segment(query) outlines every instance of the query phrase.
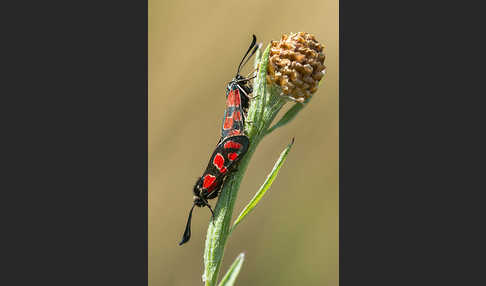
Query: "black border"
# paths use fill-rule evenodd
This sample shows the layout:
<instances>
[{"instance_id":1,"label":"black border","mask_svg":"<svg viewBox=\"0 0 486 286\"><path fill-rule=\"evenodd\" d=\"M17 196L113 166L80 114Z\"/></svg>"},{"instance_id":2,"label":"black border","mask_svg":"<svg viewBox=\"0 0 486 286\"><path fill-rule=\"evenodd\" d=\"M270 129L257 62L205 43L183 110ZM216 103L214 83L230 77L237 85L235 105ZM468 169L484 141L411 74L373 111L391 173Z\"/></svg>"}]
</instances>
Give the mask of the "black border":
<instances>
[{"instance_id":1,"label":"black border","mask_svg":"<svg viewBox=\"0 0 486 286\"><path fill-rule=\"evenodd\" d=\"M473 11L469 9L462 15L458 6L429 2L360 2L340 1L340 286L370 284L376 285L456 285L475 284L484 279L477 269L478 262L473 259L481 246L472 243L478 240L477 226L485 223L477 220L477 211L484 200L475 197L484 184L477 167L473 167L483 146L475 148L479 142L478 131L485 129L477 118L485 104L473 102L484 88L472 85L483 82L476 78L482 71L473 72L478 57L472 53L477 45L470 42L481 32L475 30Z\"/></svg>"},{"instance_id":2,"label":"black border","mask_svg":"<svg viewBox=\"0 0 486 286\"><path fill-rule=\"evenodd\" d=\"M56 285L147 285L148 254L147 191L147 63L148 31L147 1L123 1L119 2L95 1L53 3L45 2L8 9L8 14L14 15L3 42L9 51L5 54L9 60L2 65L9 73L2 87L10 90L1 93L11 102L2 106L11 112L3 114L9 127L3 134L4 141L11 144L4 148L11 158L2 160L9 170L3 181L9 185L2 189L13 198L3 200L13 208L4 211L9 222L2 230L5 238L12 238L2 244L9 249L3 253L8 265L5 276L12 275L11 280L20 285L29 283Z\"/></svg>"},{"instance_id":3,"label":"black border","mask_svg":"<svg viewBox=\"0 0 486 286\"><path fill-rule=\"evenodd\" d=\"M419 264L409 255L411 246L409 236L413 231L406 221L410 216L411 197L407 196L416 184L411 184L409 158L411 150L405 147L408 138L412 138L405 125L411 121L408 111L410 94L410 85L406 85L405 80L413 71L408 63L412 56L401 43L401 25L388 14L372 10L380 6L373 2L359 3L340 1L340 198L340 285L358 285L369 282L375 285L400 285L407 280L411 282L416 278L409 263Z\"/></svg>"}]
</instances>

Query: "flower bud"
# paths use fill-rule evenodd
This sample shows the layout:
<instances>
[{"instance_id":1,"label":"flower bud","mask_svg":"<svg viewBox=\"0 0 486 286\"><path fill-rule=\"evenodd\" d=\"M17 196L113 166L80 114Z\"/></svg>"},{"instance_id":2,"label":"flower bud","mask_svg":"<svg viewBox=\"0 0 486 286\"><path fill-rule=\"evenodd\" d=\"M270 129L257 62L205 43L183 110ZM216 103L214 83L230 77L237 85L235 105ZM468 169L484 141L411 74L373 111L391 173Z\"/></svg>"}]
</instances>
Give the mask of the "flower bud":
<instances>
[{"instance_id":1,"label":"flower bud","mask_svg":"<svg viewBox=\"0 0 486 286\"><path fill-rule=\"evenodd\" d=\"M267 81L280 87L284 96L292 100L300 102L304 102L312 96L317 90L319 82L322 78L325 72L326 67L324 65L325 55L323 52L324 47L316 40L314 35L303 32L297 32L299 33L283 34L280 41L272 41L271 43L268 68L267 73Z\"/></svg>"}]
</instances>

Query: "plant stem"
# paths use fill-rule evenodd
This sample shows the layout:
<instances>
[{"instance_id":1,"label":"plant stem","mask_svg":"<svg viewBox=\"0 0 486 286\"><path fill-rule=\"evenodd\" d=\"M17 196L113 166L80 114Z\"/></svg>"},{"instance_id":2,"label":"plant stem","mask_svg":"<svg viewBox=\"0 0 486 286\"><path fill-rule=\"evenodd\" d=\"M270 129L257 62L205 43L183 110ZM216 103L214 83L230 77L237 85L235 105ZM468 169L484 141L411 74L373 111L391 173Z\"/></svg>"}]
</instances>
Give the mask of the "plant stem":
<instances>
[{"instance_id":1,"label":"plant stem","mask_svg":"<svg viewBox=\"0 0 486 286\"><path fill-rule=\"evenodd\" d=\"M267 130L279 111L286 102L279 94L280 92L273 87L267 88L266 81L266 74L269 50L270 46L268 46L262 56L260 64L260 70L255 81L254 99L251 101L248 116L246 127L246 131L250 141L250 145L248 151L238 165L238 170L228 176L220 193L219 198L214 211L214 223L210 221L207 233L204 256L205 267L203 277L206 286L213 286L217 285L218 276L224 253L225 246L230 233L231 220L235 203L240 185L250 161L258 145L265 135Z\"/></svg>"},{"instance_id":2,"label":"plant stem","mask_svg":"<svg viewBox=\"0 0 486 286\"><path fill-rule=\"evenodd\" d=\"M206 241L206 246L204 254L205 266L205 271L203 278L207 286L216 285L219 271L221 264L227 239L229 235L229 228L231 224L231 219L235 202L240 184L250 160L255 150L256 144L252 144L248 150L247 153L240 163L237 171L228 177L222 190L221 191L218 202L214 211L215 215L215 219L214 224L210 222L208 229Z\"/></svg>"}]
</instances>

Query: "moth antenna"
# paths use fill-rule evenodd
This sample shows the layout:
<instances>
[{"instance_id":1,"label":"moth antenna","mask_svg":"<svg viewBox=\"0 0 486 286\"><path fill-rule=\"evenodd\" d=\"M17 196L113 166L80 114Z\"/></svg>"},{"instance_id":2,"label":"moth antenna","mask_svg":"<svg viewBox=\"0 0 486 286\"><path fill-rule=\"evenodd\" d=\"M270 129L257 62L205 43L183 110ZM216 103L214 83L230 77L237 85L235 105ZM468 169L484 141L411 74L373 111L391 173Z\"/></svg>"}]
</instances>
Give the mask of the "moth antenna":
<instances>
[{"instance_id":1,"label":"moth antenna","mask_svg":"<svg viewBox=\"0 0 486 286\"><path fill-rule=\"evenodd\" d=\"M190 211L187 222L186 226L182 239L179 244L179 246L189 241L191 236L191 223L193 210L195 206L195 204L194 203Z\"/></svg>"},{"instance_id":2,"label":"moth antenna","mask_svg":"<svg viewBox=\"0 0 486 286\"><path fill-rule=\"evenodd\" d=\"M256 45L253 49L249 56L247 57L245 61L241 66L242 67L244 67L246 64L251 58L255 53L260 46L260 44L258 45ZM239 70L238 73L239 75Z\"/></svg>"},{"instance_id":3,"label":"moth antenna","mask_svg":"<svg viewBox=\"0 0 486 286\"><path fill-rule=\"evenodd\" d=\"M242 67L253 55L256 51L259 46L260 45L255 45L256 43L256 37L257 36L253 35L252 41L247 51L241 61L238 67L237 74L237 75L239 74ZM248 58L247 57L251 50L252 51L249 57ZM246 60L246 62L245 59L246 57L247 59ZM253 48L253 52L252 50Z\"/></svg>"}]
</instances>

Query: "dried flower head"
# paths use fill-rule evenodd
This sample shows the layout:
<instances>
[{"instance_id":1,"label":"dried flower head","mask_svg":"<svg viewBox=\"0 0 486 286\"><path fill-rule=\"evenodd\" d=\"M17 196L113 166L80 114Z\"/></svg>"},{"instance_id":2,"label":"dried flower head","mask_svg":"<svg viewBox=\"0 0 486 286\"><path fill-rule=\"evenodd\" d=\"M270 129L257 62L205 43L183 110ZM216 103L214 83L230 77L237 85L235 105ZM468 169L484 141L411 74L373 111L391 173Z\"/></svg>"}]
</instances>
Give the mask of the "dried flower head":
<instances>
[{"instance_id":1,"label":"dried flower head","mask_svg":"<svg viewBox=\"0 0 486 286\"><path fill-rule=\"evenodd\" d=\"M326 55L323 52L324 47L316 40L314 35L303 32L297 32L299 33L283 34L280 41L271 41L270 56L267 74L267 79L270 84L276 84L282 89L282 93L287 97L295 101L304 102L309 98L317 91L318 85L325 72L324 60Z\"/></svg>"}]
</instances>

